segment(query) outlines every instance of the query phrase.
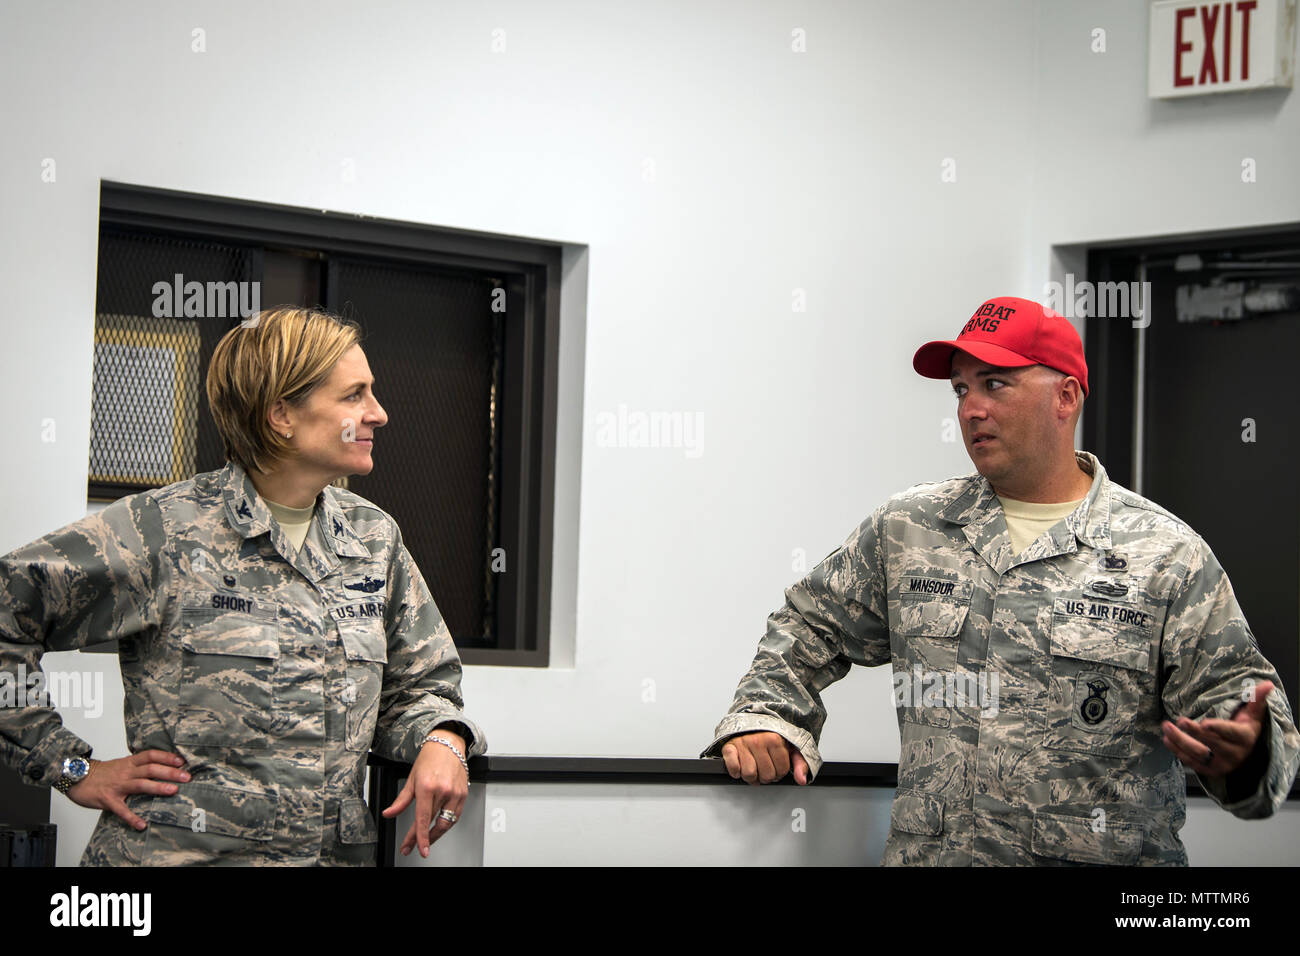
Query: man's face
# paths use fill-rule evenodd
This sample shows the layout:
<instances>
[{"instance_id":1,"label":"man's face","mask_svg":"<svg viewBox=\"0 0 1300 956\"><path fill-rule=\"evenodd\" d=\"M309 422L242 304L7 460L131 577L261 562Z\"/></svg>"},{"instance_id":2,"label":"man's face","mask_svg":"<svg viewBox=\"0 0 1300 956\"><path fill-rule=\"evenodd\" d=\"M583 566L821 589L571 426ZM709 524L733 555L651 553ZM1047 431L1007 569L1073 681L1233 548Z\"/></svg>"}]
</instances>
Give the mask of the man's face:
<instances>
[{"instance_id":1,"label":"man's face","mask_svg":"<svg viewBox=\"0 0 1300 956\"><path fill-rule=\"evenodd\" d=\"M1053 449L1052 417L1053 377L1040 375L1045 370L1038 366L1008 368L991 366L962 351L953 353L951 382L958 399L958 415L966 448L978 472L995 485L1017 485L1041 471Z\"/></svg>"},{"instance_id":2,"label":"man's face","mask_svg":"<svg viewBox=\"0 0 1300 956\"><path fill-rule=\"evenodd\" d=\"M371 448L375 430L387 423L387 416L371 390L373 378L361 347L355 344L340 359L327 379L320 384L296 412L294 426L294 444L298 452L298 466L332 480L346 475L367 474L372 470Z\"/></svg>"}]
</instances>

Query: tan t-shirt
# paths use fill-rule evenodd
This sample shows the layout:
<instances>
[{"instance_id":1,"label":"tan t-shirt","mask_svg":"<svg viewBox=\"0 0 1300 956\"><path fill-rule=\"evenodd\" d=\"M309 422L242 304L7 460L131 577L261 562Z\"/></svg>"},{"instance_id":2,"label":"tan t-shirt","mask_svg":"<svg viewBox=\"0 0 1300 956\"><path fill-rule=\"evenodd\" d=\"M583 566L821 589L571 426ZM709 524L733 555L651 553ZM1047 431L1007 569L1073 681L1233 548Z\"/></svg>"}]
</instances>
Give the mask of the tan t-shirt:
<instances>
[{"instance_id":1,"label":"tan t-shirt","mask_svg":"<svg viewBox=\"0 0 1300 956\"><path fill-rule=\"evenodd\" d=\"M304 508L292 508L263 498L272 515L280 526L294 547L296 551L300 550L310 527L315 505Z\"/></svg>"},{"instance_id":2,"label":"tan t-shirt","mask_svg":"<svg viewBox=\"0 0 1300 956\"><path fill-rule=\"evenodd\" d=\"M1041 535L1075 510L1084 498L1069 502L1053 503L1032 503L997 496L1002 505L1012 544L1013 554L1017 555Z\"/></svg>"}]
</instances>

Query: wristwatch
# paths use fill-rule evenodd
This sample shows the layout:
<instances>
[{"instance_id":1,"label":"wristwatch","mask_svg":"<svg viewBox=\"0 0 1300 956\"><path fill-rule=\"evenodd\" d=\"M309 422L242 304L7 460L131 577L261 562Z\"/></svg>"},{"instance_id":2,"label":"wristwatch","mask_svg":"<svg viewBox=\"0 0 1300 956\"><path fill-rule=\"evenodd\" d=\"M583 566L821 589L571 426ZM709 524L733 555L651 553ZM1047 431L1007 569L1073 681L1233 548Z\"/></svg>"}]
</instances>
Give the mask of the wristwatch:
<instances>
[{"instance_id":1,"label":"wristwatch","mask_svg":"<svg viewBox=\"0 0 1300 956\"><path fill-rule=\"evenodd\" d=\"M84 780L90 770L90 761L85 757L79 756L65 758L62 764L62 773L58 781L54 784L54 788L66 795L71 787Z\"/></svg>"}]
</instances>

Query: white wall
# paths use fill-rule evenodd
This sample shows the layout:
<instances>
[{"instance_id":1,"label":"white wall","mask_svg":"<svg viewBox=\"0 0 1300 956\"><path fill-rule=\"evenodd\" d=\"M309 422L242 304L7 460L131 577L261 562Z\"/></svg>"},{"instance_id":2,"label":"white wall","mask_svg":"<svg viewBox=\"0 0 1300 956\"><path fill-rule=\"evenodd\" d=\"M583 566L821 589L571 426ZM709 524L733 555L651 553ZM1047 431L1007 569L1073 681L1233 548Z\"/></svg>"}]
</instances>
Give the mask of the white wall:
<instances>
[{"instance_id":1,"label":"white wall","mask_svg":"<svg viewBox=\"0 0 1300 956\"><path fill-rule=\"evenodd\" d=\"M915 482L971 471L961 445L939 440L951 392L911 371L911 354L923 340L953 335L974 306L992 294L1042 295L1052 244L1300 219L1300 184L1283 176L1300 158L1296 98L1267 94L1164 105L1145 100L1146 4L1117 2L707 3L356 3L184 5L156 2L45 4L0 12L0 99L5 130L0 153L0 282L13 306L1 319L0 400L13 422L0 488L0 552L84 514L99 181L104 179L561 241L587 247L585 350L563 370L582 377L580 410L570 378L560 432L581 443L581 473L561 465L558 539L578 556L559 563L556 600L557 666L548 670L470 667L464 680L468 705L497 752L693 756L709 739L803 550L811 567L887 495ZM886 673L856 672L828 692L827 759L895 761L899 750ZM704 452L597 447L594 423L619 407L701 415ZM121 746L120 706L86 734L101 747ZM1239 154L1259 157L1260 183L1238 182ZM1094 25L1109 30L1106 54L1088 51ZM206 30L207 53L190 52L193 28ZM57 161L57 183L40 181L44 158ZM793 29L806 30L807 53L791 52ZM76 809L58 799L54 822L70 822ZM957 182L940 182L944 159L956 160ZM807 311L792 312L794 289L806 291ZM43 420L54 419L57 441L41 441ZM506 52L491 52L495 29L505 30Z\"/></svg>"},{"instance_id":2,"label":"white wall","mask_svg":"<svg viewBox=\"0 0 1300 956\"><path fill-rule=\"evenodd\" d=\"M432 847L429 858L396 856L397 866L536 866L559 865L626 866L646 865L809 866L878 866L888 835L894 788L822 786L801 787L685 784L541 783L509 782L474 786L457 825ZM1187 821L1179 834L1192 866L1293 866L1300 857L1300 807L1290 802L1265 821L1246 821L1231 817L1205 797L1187 800ZM414 810L409 808L397 820L399 846L413 822Z\"/></svg>"},{"instance_id":3,"label":"white wall","mask_svg":"<svg viewBox=\"0 0 1300 956\"><path fill-rule=\"evenodd\" d=\"M546 783L509 782L474 786L457 825L434 845L427 860L413 853L395 857L397 866L838 866L878 865L888 832L893 789L833 786L816 787L685 784ZM414 810L408 809L397 819L398 846L413 823Z\"/></svg>"},{"instance_id":4,"label":"white wall","mask_svg":"<svg viewBox=\"0 0 1300 956\"><path fill-rule=\"evenodd\" d=\"M1300 219L1300 103L1293 90L1268 90L1246 95L1199 96L1165 101L1146 99L1147 5L1126 0L1095 0L1089 3L1048 2L1041 5L1038 45L1039 77L1033 116L1037 154L1030 181L1032 199L1029 244L1037 272L1050 244L1137 238L1291 222ZM1107 53L1090 53L1089 34L1094 27L1106 28ZM1257 182L1242 183L1242 160L1256 160Z\"/></svg>"}]
</instances>

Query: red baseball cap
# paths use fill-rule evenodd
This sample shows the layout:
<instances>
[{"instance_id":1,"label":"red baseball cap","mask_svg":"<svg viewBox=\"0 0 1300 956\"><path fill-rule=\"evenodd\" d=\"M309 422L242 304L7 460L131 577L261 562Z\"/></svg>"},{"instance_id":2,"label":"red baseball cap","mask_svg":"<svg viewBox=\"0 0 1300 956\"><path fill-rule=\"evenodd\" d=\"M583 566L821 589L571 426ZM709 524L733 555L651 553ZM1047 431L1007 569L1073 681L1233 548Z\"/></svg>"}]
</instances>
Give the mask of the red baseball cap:
<instances>
[{"instance_id":1,"label":"red baseball cap","mask_svg":"<svg viewBox=\"0 0 1300 956\"><path fill-rule=\"evenodd\" d=\"M961 350L993 366L1014 367L1041 364L1077 378L1086 397L1088 393L1087 369L1081 338L1071 323L1060 314L1032 300L1015 297L997 297L987 301L978 308L955 340L928 342L919 348L913 358L914 369L923 376L938 379L950 379L952 352Z\"/></svg>"}]
</instances>

